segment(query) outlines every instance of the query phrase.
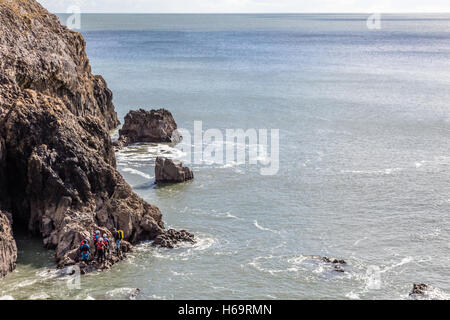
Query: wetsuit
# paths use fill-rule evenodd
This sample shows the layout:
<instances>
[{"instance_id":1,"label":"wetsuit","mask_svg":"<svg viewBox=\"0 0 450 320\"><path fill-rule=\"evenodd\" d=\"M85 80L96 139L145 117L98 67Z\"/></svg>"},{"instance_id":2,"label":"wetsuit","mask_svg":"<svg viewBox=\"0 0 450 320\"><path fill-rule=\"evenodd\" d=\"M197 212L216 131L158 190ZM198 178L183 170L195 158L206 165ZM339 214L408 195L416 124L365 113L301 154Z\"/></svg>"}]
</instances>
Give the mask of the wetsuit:
<instances>
[{"instance_id":1,"label":"wetsuit","mask_svg":"<svg viewBox=\"0 0 450 320\"><path fill-rule=\"evenodd\" d=\"M104 262L105 260L105 246L104 242L97 241L96 247L97 251L97 261Z\"/></svg>"},{"instance_id":2,"label":"wetsuit","mask_svg":"<svg viewBox=\"0 0 450 320\"><path fill-rule=\"evenodd\" d=\"M99 238L99 234L94 234L93 238L94 250L94 257L97 257L97 243Z\"/></svg>"},{"instance_id":3,"label":"wetsuit","mask_svg":"<svg viewBox=\"0 0 450 320\"><path fill-rule=\"evenodd\" d=\"M83 242L80 247L81 253L81 260L87 262L89 259L89 255L90 247L87 243Z\"/></svg>"},{"instance_id":4,"label":"wetsuit","mask_svg":"<svg viewBox=\"0 0 450 320\"><path fill-rule=\"evenodd\" d=\"M120 256L121 254L120 247L121 241L123 238L123 232L122 230L118 230L113 232L113 236L115 240L115 244L117 255Z\"/></svg>"}]
</instances>

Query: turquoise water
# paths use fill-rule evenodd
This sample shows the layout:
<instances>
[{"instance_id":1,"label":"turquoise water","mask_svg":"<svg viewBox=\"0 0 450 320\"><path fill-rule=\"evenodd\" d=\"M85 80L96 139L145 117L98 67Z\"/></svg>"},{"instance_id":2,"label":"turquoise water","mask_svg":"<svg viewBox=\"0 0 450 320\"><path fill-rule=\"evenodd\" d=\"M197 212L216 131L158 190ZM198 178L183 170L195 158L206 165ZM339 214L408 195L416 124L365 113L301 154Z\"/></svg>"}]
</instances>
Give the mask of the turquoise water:
<instances>
[{"instance_id":1,"label":"turquoise water","mask_svg":"<svg viewBox=\"0 0 450 320\"><path fill-rule=\"evenodd\" d=\"M153 248L150 243L139 244L128 260L117 265L110 271L82 276L80 289L67 290L65 280L52 271L51 253L40 249L40 242L22 241L17 270L0 284L0 295L12 298L35 298L120 299L128 297L135 287L143 290L138 299L242 299L406 299L414 282L426 282L436 287L435 298L447 298L450 291L449 271L450 149L450 15L382 15L382 30L367 30L366 15L324 15L82 15L81 24L93 72L103 76L114 93L114 102L121 121L129 109L165 107L171 111L180 127L192 130L195 120L203 120L203 129L268 128L280 129L280 169L275 176L261 176L258 166L191 164L196 178L191 182L157 188L153 185L155 156L160 154L179 158L179 150L162 145L142 145L126 148L117 154L118 168L125 178L144 199L160 208L167 226L187 229L195 233L199 241L196 245L169 250ZM348 262L344 273L334 272L330 266L309 256L322 255L343 258Z\"/></svg>"}]
</instances>

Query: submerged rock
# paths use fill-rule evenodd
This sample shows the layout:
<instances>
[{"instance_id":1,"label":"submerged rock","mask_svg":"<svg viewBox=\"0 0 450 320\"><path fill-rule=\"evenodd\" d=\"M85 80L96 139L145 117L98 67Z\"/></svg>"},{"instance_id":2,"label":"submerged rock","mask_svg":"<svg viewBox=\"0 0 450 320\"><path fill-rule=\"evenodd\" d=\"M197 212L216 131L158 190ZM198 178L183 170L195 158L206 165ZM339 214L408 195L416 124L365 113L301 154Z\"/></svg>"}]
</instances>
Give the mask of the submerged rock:
<instances>
[{"instance_id":1,"label":"submerged rock","mask_svg":"<svg viewBox=\"0 0 450 320\"><path fill-rule=\"evenodd\" d=\"M148 111L141 109L137 110L130 110L126 116L124 124L119 131L119 139L114 145L120 147L139 142L151 142L155 143L166 142L171 142L175 143L179 142L181 138L176 131L177 125L171 113L165 109L152 110Z\"/></svg>"},{"instance_id":2,"label":"submerged rock","mask_svg":"<svg viewBox=\"0 0 450 320\"><path fill-rule=\"evenodd\" d=\"M178 243L182 242L186 242L195 243L194 235L185 230L181 230L179 231L172 229L170 229L157 236L154 241L154 245L159 245L163 247L172 248L174 248Z\"/></svg>"},{"instance_id":3,"label":"submerged rock","mask_svg":"<svg viewBox=\"0 0 450 320\"><path fill-rule=\"evenodd\" d=\"M108 234L115 227L124 231L125 240L132 244L142 240L152 240L165 231L161 213L158 208L147 203L132 190L116 169L116 159L109 132L119 124L112 102L112 94L102 77L93 75L85 50L86 45L82 35L61 25L57 17L47 11L34 0L18 1L0 1L0 210L11 212L14 221L30 233L42 237L45 247L55 250L55 258L59 267L76 264L79 254L78 247L82 239L91 236L96 229ZM1 253L6 258L1 261L2 274L13 269L16 258L10 228L2 212L1 221L3 228ZM114 263L115 259L111 257L106 265ZM163 112L163 119L168 116Z\"/></svg>"},{"instance_id":4,"label":"submerged rock","mask_svg":"<svg viewBox=\"0 0 450 320\"><path fill-rule=\"evenodd\" d=\"M129 297L130 300L135 300L138 296L142 294L142 293L141 289L137 288L132 292L131 293Z\"/></svg>"},{"instance_id":5,"label":"submerged rock","mask_svg":"<svg viewBox=\"0 0 450 320\"><path fill-rule=\"evenodd\" d=\"M337 264L346 264L346 261L342 259L330 258L325 256L325 257L320 258L323 259L321 260L328 263Z\"/></svg>"},{"instance_id":6,"label":"submerged rock","mask_svg":"<svg viewBox=\"0 0 450 320\"><path fill-rule=\"evenodd\" d=\"M166 158L162 157L157 157L155 163L155 183L172 182L183 182L194 178L192 171L187 167L183 167L181 162Z\"/></svg>"},{"instance_id":7,"label":"submerged rock","mask_svg":"<svg viewBox=\"0 0 450 320\"><path fill-rule=\"evenodd\" d=\"M413 286L412 290L409 294L410 296L415 295L425 295L426 293L430 288L427 284L422 283L418 284L414 283Z\"/></svg>"}]
</instances>

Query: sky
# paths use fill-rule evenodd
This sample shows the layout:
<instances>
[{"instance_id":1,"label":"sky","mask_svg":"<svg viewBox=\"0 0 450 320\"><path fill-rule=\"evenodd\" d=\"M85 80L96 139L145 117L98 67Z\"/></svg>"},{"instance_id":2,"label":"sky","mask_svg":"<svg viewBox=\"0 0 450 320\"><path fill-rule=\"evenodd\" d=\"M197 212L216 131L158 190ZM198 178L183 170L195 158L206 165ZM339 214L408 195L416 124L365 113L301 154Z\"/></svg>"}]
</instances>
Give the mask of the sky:
<instances>
[{"instance_id":1,"label":"sky","mask_svg":"<svg viewBox=\"0 0 450 320\"><path fill-rule=\"evenodd\" d=\"M354 12L367 13L407 12L450 12L450 0L37 0L50 11L56 13L73 12L73 6L78 7L82 13L104 12L111 13L304 13L309 12L316 13L323 12L350 13Z\"/></svg>"}]
</instances>

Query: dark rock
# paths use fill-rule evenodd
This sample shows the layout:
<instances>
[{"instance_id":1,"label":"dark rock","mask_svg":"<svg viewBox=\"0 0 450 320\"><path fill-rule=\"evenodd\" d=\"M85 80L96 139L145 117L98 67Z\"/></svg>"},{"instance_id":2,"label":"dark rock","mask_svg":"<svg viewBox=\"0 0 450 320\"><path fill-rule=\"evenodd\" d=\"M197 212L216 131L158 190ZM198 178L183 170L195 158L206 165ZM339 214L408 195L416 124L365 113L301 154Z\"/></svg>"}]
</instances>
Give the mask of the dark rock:
<instances>
[{"instance_id":1,"label":"dark rock","mask_svg":"<svg viewBox=\"0 0 450 320\"><path fill-rule=\"evenodd\" d=\"M321 260L327 263L338 264L346 264L346 261L342 259L330 258L326 257L322 257Z\"/></svg>"},{"instance_id":2,"label":"dark rock","mask_svg":"<svg viewBox=\"0 0 450 320\"><path fill-rule=\"evenodd\" d=\"M170 229L157 236L154 241L154 245L159 245L162 247L173 248L178 244L181 242L186 242L195 243L194 235L185 230L178 230Z\"/></svg>"},{"instance_id":3,"label":"dark rock","mask_svg":"<svg viewBox=\"0 0 450 320\"><path fill-rule=\"evenodd\" d=\"M130 294L129 299L131 300L135 300L138 296L142 294L142 291L138 288L137 288Z\"/></svg>"},{"instance_id":4,"label":"dark rock","mask_svg":"<svg viewBox=\"0 0 450 320\"><path fill-rule=\"evenodd\" d=\"M170 182L183 182L194 178L192 171L187 167L183 167L181 162L166 158L162 157L157 157L155 163L155 183Z\"/></svg>"},{"instance_id":5,"label":"dark rock","mask_svg":"<svg viewBox=\"0 0 450 320\"><path fill-rule=\"evenodd\" d=\"M119 139L114 145L120 147L139 142L151 142L156 143L167 142L171 142L175 143L179 142L181 138L176 130L177 126L171 113L164 109L153 110L147 111L142 109L130 111L125 117L125 123L119 131Z\"/></svg>"},{"instance_id":6,"label":"dark rock","mask_svg":"<svg viewBox=\"0 0 450 320\"><path fill-rule=\"evenodd\" d=\"M48 12L34 0L0 1L0 209L11 213L15 222L27 229L29 233L42 237L45 247L55 249L55 258L59 267L74 265L79 257L78 247L81 240L92 235L96 229L109 235L112 228L123 229L125 237L124 246L143 240L152 240L165 231L160 210L147 203L134 192L117 171L115 156L109 132L119 124L112 102L112 94L102 77L92 75L85 49L85 42L81 34L72 31L61 25L58 18ZM1 223L4 229L5 246L0 251L6 257L1 261L2 274L14 268L15 257L13 239L3 213ZM113 255L102 267L107 268L116 261ZM169 116L162 111L162 122ZM161 126L168 133L170 127Z\"/></svg>"},{"instance_id":7,"label":"dark rock","mask_svg":"<svg viewBox=\"0 0 450 320\"><path fill-rule=\"evenodd\" d=\"M425 295L426 293L430 288L427 284L421 283L419 284L413 284L413 288L409 295Z\"/></svg>"},{"instance_id":8,"label":"dark rock","mask_svg":"<svg viewBox=\"0 0 450 320\"><path fill-rule=\"evenodd\" d=\"M0 211L0 279L4 276L9 272L13 271L15 267L16 263L17 255L17 249L15 240L14 240L11 227L12 225L9 214L4 212Z\"/></svg>"}]
</instances>

